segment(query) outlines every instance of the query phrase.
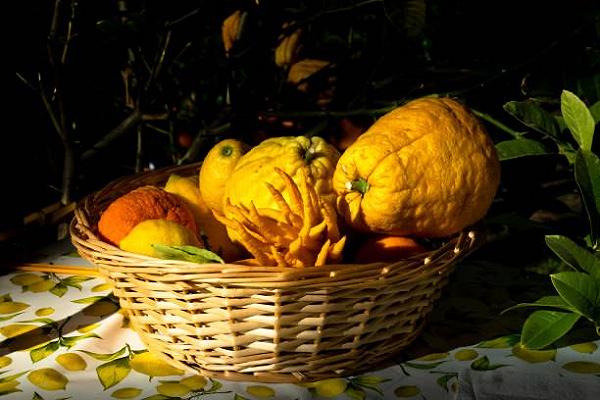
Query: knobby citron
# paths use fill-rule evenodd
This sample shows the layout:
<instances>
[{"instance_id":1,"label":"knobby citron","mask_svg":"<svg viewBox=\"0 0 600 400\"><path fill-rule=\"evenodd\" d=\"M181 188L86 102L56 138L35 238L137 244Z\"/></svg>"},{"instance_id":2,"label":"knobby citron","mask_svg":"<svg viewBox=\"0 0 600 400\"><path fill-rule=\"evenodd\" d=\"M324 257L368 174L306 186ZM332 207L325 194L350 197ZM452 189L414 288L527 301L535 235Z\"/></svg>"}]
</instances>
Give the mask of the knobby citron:
<instances>
[{"instance_id":1,"label":"knobby citron","mask_svg":"<svg viewBox=\"0 0 600 400\"><path fill-rule=\"evenodd\" d=\"M466 106L449 98L419 98L395 109L380 118L345 151L337 164L333 178L333 185L337 195L338 211L354 229L366 232L375 232L406 236L429 237L443 237L453 234L478 221L484 216L490 206L498 188L500 176L500 165L494 145L480 121Z\"/></svg>"}]
</instances>

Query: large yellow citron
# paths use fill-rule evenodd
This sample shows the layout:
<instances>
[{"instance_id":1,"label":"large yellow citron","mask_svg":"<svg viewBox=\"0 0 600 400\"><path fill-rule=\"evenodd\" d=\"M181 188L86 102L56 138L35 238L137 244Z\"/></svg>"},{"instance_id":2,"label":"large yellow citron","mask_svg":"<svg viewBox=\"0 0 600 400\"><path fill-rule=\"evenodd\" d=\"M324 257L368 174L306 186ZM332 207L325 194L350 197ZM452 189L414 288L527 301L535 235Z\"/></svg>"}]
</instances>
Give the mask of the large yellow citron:
<instances>
[{"instance_id":1,"label":"large yellow citron","mask_svg":"<svg viewBox=\"0 0 600 400\"><path fill-rule=\"evenodd\" d=\"M199 232L206 246L212 251L218 254L227 262L231 262L239 259L243 255L243 250L237 245L232 242L228 236L225 226L214 217L210 209L200 194L198 180L198 176L189 177L185 177L175 174L171 174L168 179L164 189L169 192L181 197L194 215Z\"/></svg>"},{"instance_id":2,"label":"large yellow citron","mask_svg":"<svg viewBox=\"0 0 600 400\"><path fill-rule=\"evenodd\" d=\"M338 211L353 228L361 231L424 237L443 237L457 232L481 219L487 212L495 196L500 181L500 165L494 145L480 121L462 104L449 98L419 98L395 109L379 119L344 152L336 167L333 183L337 196Z\"/></svg>"},{"instance_id":3,"label":"large yellow citron","mask_svg":"<svg viewBox=\"0 0 600 400\"><path fill-rule=\"evenodd\" d=\"M299 182L301 169L305 171L306 175L312 182L318 194L333 204L335 197L331 181L335 167L340 155L337 149L320 137L306 137L302 136L290 137L275 137L264 140L240 158L225 187L224 203L228 201L235 205L243 205L250 208L252 203L258 209L275 209L279 208L267 186L267 182L282 193L285 199L289 201L289 194L283 180L274 168L279 168L292 177L295 182Z\"/></svg>"},{"instance_id":4,"label":"large yellow citron","mask_svg":"<svg viewBox=\"0 0 600 400\"><path fill-rule=\"evenodd\" d=\"M209 151L203 161L199 175L199 188L202 199L209 208L217 212L222 213L222 209L224 188L240 157L248 151L249 145L241 141L234 139L225 139L214 145Z\"/></svg>"}]
</instances>

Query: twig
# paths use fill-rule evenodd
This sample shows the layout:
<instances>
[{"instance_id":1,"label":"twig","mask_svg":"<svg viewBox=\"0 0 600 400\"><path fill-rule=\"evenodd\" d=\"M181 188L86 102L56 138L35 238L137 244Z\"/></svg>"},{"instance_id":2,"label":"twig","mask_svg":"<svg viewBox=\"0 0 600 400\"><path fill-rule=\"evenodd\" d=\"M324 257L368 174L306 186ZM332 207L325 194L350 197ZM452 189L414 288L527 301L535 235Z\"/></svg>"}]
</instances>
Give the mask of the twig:
<instances>
[{"instance_id":1,"label":"twig","mask_svg":"<svg viewBox=\"0 0 600 400\"><path fill-rule=\"evenodd\" d=\"M165 28L170 29L174 26L181 23L197 14L202 10L201 8L197 8L178 18L172 21L168 21L164 24Z\"/></svg>"},{"instance_id":2,"label":"twig","mask_svg":"<svg viewBox=\"0 0 600 400\"><path fill-rule=\"evenodd\" d=\"M473 113L480 118L490 123L503 131L507 133L515 138L520 138L523 134L518 131L514 130L501 122L495 119L488 114L482 112L472 108L470 109Z\"/></svg>"},{"instance_id":3,"label":"twig","mask_svg":"<svg viewBox=\"0 0 600 400\"><path fill-rule=\"evenodd\" d=\"M138 173L142 171L142 166L143 144L143 123L142 125L141 123L137 125L137 144L136 148L135 167L135 173Z\"/></svg>"},{"instance_id":4,"label":"twig","mask_svg":"<svg viewBox=\"0 0 600 400\"><path fill-rule=\"evenodd\" d=\"M191 160L195 160L198 155L201 145L204 139L208 136L213 136L221 134L227 131L231 126L231 122L228 122L221 125L211 128L202 129L196 136L193 141L190 147L184 155L177 161L177 165L182 165Z\"/></svg>"},{"instance_id":5,"label":"twig","mask_svg":"<svg viewBox=\"0 0 600 400\"><path fill-rule=\"evenodd\" d=\"M61 63L63 66L66 62L66 58L70 42L72 38L72 30L73 24L75 17L75 11L77 4L76 2L72 0L71 3L71 14L68 22L66 38L64 43L63 50L61 58Z\"/></svg>"},{"instance_id":6,"label":"twig","mask_svg":"<svg viewBox=\"0 0 600 400\"><path fill-rule=\"evenodd\" d=\"M81 157L82 160L87 160L106 147L114 140L122 135L128 131L133 127L140 122L142 116L140 112L135 109L131 114L116 127L107 134L100 140L89 149L84 152Z\"/></svg>"},{"instance_id":7,"label":"twig","mask_svg":"<svg viewBox=\"0 0 600 400\"><path fill-rule=\"evenodd\" d=\"M373 116L382 115L403 104L406 101L391 102L390 104L380 108L370 109L360 109L341 111L295 111L285 112L287 111L279 112L263 112L259 115L266 116L277 116L283 118L312 118L335 117L340 118L354 116L371 115Z\"/></svg>"}]
</instances>

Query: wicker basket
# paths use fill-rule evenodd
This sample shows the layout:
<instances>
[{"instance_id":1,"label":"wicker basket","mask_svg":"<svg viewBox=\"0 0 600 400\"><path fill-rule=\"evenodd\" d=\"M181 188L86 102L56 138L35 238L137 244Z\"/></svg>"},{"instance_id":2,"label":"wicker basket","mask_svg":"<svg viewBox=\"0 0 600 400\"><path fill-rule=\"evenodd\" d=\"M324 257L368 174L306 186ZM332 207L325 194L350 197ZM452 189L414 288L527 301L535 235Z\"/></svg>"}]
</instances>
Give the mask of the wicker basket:
<instances>
[{"instance_id":1,"label":"wicker basket","mask_svg":"<svg viewBox=\"0 0 600 400\"><path fill-rule=\"evenodd\" d=\"M373 369L413 341L421 330L426 316L439 296L456 261L478 246L481 235L473 230L460 233L435 250L391 264L377 263L365 265L345 264L299 269L265 266L248 266L233 264L195 264L182 261L157 259L126 252L101 240L97 235L96 225L99 216L112 200L130 190L145 184L163 184L171 173L186 175L197 174L199 163L178 167L172 167L118 180L80 202L70 227L72 240L81 255L98 266L100 271L114 287L114 293L129 316L133 327L150 350L163 355L173 365L192 368L206 376L229 380L272 382L298 382L350 375Z\"/></svg>"}]
</instances>

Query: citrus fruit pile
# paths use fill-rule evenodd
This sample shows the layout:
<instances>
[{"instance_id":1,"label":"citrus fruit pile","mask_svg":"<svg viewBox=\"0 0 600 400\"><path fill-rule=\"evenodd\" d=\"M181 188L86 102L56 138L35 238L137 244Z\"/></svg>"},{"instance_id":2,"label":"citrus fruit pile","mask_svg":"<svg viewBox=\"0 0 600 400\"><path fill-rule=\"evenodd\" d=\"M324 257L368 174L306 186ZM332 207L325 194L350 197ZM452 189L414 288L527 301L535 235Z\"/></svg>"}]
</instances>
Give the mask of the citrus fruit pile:
<instances>
[{"instance_id":1,"label":"citrus fruit pile","mask_svg":"<svg viewBox=\"0 0 600 400\"><path fill-rule=\"evenodd\" d=\"M189 177L171 175L164 187L148 186L137 188L115 200L101 215L97 230L104 239L126 251L158 257L164 254L157 250L157 245L205 248L229 262L302 268L344 262L358 263L391 262L428 251L424 238L447 238L481 220L487 212L495 196L500 181L500 165L493 143L479 120L462 104L451 98L426 98L413 100L381 117L342 152L321 137L289 136L268 138L252 148L239 140L229 139L217 143L208 153L197 176Z\"/></svg>"}]
</instances>

